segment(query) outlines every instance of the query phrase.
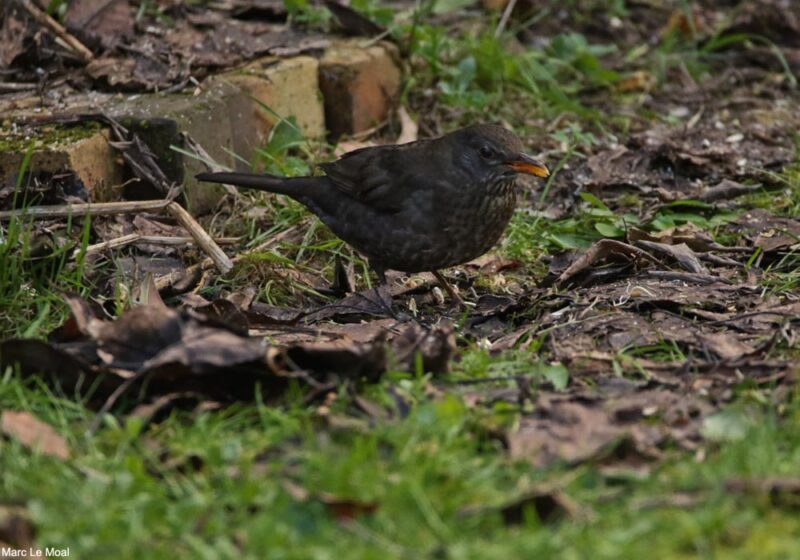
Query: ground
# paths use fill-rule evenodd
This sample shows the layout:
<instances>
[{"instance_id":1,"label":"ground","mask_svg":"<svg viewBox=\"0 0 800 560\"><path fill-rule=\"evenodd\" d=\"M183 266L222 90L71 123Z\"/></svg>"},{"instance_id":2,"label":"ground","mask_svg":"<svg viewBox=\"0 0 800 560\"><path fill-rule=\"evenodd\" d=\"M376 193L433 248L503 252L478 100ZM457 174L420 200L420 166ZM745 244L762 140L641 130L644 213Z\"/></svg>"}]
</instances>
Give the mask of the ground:
<instances>
[{"instance_id":1,"label":"ground","mask_svg":"<svg viewBox=\"0 0 800 560\"><path fill-rule=\"evenodd\" d=\"M154 235L183 235L174 223L152 215L52 222L6 219L0 226L0 352L8 366L0 378L0 543L69 549L71 557L480 558L799 558L800 406L797 396L800 235L800 21L787 2L575 2L520 1L508 20L488 7L442 2L412 6L353 1L354 8L387 28L405 60L407 79L401 102L408 115L363 137L330 143L303 139L287 119L261 151L255 166L286 175L309 172L309 162L370 142L390 142L414 123L425 137L489 118L512 127L553 170L546 184L523 184L519 207L500 246L481 259L445 273L469 304L465 311L451 304L428 275L392 276L393 316L375 296L365 262L297 204L269 195L228 195L201 223L215 238L235 237L233 271L191 270L205 256L198 251L138 245L86 256L88 245L135 230ZM334 24L325 9L287 1L292 26L324 31ZM137 267L156 255L163 268L137 275ZM49 192L59 182L49 176L34 192ZM0 192L5 209L21 185ZM159 281L177 269L179 282Z\"/></svg>"}]
</instances>

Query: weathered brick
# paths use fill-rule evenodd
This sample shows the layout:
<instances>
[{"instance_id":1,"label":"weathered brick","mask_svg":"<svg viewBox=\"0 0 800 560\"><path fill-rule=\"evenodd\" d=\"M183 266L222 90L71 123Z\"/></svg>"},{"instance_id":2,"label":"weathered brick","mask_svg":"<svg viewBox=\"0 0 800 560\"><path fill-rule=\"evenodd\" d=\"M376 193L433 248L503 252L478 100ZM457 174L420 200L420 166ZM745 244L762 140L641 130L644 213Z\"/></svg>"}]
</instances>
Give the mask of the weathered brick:
<instances>
[{"instance_id":1,"label":"weathered brick","mask_svg":"<svg viewBox=\"0 0 800 560\"><path fill-rule=\"evenodd\" d=\"M308 56L298 56L287 59L278 59L271 57L259 59L239 70L223 74L213 79L234 85L239 88L250 98L250 102L234 107L231 116L234 129L238 132L234 136L234 148L236 152L249 160L255 148L263 145L278 117L294 117L299 127L307 138L322 138L325 133L324 111L318 81L318 60Z\"/></svg>"},{"instance_id":2,"label":"weathered brick","mask_svg":"<svg viewBox=\"0 0 800 560\"><path fill-rule=\"evenodd\" d=\"M118 164L115 152L108 144L108 132L92 125L74 126L48 126L26 131L31 137L16 136L12 134L4 135L1 140L4 146L0 153L0 184L13 180L19 173L29 145L34 141L34 149L27 171L35 174L46 173L58 174L72 171L81 182L92 200L104 201L113 199L115 195L113 188L122 182L121 168Z\"/></svg>"},{"instance_id":3,"label":"weathered brick","mask_svg":"<svg viewBox=\"0 0 800 560\"><path fill-rule=\"evenodd\" d=\"M364 131L384 121L388 118L399 95L402 83L402 73L399 65L396 47L387 43L379 43L364 48L362 38L334 43L320 58L319 82L324 100L326 123L330 134L334 139L343 134L352 134Z\"/></svg>"}]
</instances>

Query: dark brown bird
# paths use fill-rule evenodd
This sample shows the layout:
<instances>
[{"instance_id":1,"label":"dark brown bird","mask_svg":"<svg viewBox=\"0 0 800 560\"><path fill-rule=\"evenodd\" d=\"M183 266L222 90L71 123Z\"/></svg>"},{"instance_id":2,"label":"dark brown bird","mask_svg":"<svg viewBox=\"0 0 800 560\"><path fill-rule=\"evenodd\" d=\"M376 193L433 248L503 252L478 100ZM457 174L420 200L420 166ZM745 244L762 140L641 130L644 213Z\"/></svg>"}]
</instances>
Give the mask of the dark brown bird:
<instances>
[{"instance_id":1,"label":"dark brown bird","mask_svg":"<svg viewBox=\"0 0 800 560\"><path fill-rule=\"evenodd\" d=\"M437 270L469 262L489 250L501 237L513 213L516 201L515 183L519 173L547 177L549 172L546 166L523 152L522 142L515 134L500 126L484 124L461 129L436 139L422 140L406 144L368 147L345 154L340 160L319 165L326 175L288 178L262 174L230 173L202 173L196 176L199 180L228 184L290 196L310 209L339 237L365 255L382 280L386 268L406 272L432 271L451 295L457 298Z\"/></svg>"}]
</instances>

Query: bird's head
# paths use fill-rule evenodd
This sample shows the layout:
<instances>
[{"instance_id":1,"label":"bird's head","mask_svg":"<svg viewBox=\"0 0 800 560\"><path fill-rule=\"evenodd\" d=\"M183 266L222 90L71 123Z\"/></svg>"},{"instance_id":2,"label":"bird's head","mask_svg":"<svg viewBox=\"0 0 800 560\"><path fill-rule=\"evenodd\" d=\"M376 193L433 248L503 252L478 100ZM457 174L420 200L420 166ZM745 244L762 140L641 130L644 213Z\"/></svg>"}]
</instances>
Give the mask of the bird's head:
<instances>
[{"instance_id":1,"label":"bird's head","mask_svg":"<svg viewBox=\"0 0 800 560\"><path fill-rule=\"evenodd\" d=\"M498 125L480 124L459 130L451 134L456 139L454 156L462 168L470 177L477 178L480 183L504 190L511 187L518 175L525 174L545 178L549 176L549 170L545 165L524 152L521 140L512 132Z\"/></svg>"}]
</instances>

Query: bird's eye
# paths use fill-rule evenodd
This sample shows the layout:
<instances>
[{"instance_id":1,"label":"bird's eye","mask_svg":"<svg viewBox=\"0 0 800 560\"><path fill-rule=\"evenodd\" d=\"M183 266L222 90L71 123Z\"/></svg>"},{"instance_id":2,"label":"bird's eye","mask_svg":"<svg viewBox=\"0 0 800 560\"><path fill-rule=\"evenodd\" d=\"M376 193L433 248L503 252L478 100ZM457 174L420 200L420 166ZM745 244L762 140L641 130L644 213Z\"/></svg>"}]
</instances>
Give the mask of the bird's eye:
<instances>
[{"instance_id":1,"label":"bird's eye","mask_svg":"<svg viewBox=\"0 0 800 560\"><path fill-rule=\"evenodd\" d=\"M479 152L480 156L487 159L491 158L494 154L493 150L490 147L486 146L482 146L479 150Z\"/></svg>"}]
</instances>

